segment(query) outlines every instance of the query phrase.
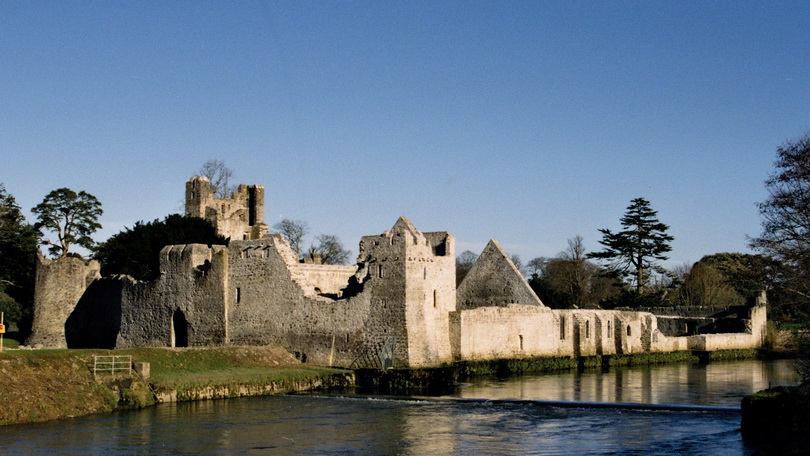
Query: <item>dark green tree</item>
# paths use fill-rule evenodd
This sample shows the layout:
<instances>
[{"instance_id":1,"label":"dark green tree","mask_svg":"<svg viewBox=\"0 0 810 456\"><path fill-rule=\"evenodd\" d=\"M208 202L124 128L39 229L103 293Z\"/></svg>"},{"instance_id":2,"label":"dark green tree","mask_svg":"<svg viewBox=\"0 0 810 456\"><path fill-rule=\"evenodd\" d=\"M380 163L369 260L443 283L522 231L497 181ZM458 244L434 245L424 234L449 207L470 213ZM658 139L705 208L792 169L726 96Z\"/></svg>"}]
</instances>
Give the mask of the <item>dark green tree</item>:
<instances>
[{"instance_id":1,"label":"dark green tree","mask_svg":"<svg viewBox=\"0 0 810 456\"><path fill-rule=\"evenodd\" d=\"M26 222L22 213L13 196L7 193L4 186L0 183L0 311L5 313L6 323L17 323L21 331L27 334L32 316L35 272L35 258L39 242L37 233L32 226Z\"/></svg>"},{"instance_id":2,"label":"dark green tree","mask_svg":"<svg viewBox=\"0 0 810 456\"><path fill-rule=\"evenodd\" d=\"M604 237L599 241L604 247L603 251L590 253L586 257L606 260L609 271L616 276L623 278L632 277L632 282L637 293L643 293L652 276L652 271L664 272L657 265L656 260L665 260L669 258L664 254L671 251L670 243L674 238L666 233L670 227L657 219L657 212L652 209L649 202L643 198L635 198L627 208L627 213L620 219L623 230L615 233L608 229L599 229Z\"/></svg>"},{"instance_id":3,"label":"dark green tree","mask_svg":"<svg viewBox=\"0 0 810 456\"><path fill-rule=\"evenodd\" d=\"M206 219L171 214L161 221L157 220L148 223L136 222L134 226L114 235L95 249L94 258L100 262L102 275L117 274L126 274L140 280L152 280L159 277L159 254L162 248L168 245L197 243L211 245L215 244L226 245L228 240L216 233L214 226Z\"/></svg>"},{"instance_id":4,"label":"dark green tree","mask_svg":"<svg viewBox=\"0 0 810 456\"><path fill-rule=\"evenodd\" d=\"M103 226L97 221L103 212L101 204L96 197L83 191L77 193L67 188L60 188L50 192L41 203L32 209L38 220L34 227L39 233L44 228L56 234L57 243L43 238L42 244L49 246L50 253L59 257L67 255L73 245L81 246L91 250L95 244L90 235Z\"/></svg>"},{"instance_id":5,"label":"dark green tree","mask_svg":"<svg viewBox=\"0 0 810 456\"><path fill-rule=\"evenodd\" d=\"M761 290L766 290L770 294L782 285L782 281L787 271L782 263L774 258L757 254L731 253L725 252L704 256L695 265L708 265L713 267L722 274L725 282L732 287L739 295L748 300L755 299Z\"/></svg>"}]
</instances>

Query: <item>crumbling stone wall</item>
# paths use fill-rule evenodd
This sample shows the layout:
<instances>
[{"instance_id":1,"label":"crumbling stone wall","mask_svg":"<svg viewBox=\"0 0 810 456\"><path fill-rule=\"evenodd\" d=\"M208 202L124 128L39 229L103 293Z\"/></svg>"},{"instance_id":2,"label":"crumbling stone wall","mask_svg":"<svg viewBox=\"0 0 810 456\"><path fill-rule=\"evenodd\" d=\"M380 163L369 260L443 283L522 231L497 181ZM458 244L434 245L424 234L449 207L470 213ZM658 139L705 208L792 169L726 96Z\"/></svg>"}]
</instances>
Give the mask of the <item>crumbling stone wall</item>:
<instances>
[{"instance_id":1,"label":"crumbling stone wall","mask_svg":"<svg viewBox=\"0 0 810 456\"><path fill-rule=\"evenodd\" d=\"M330 265L307 263L300 263L296 269L302 273L306 278L300 282L307 287L311 287L311 291L316 294L329 295L335 298L340 298L343 290L347 285L350 279L355 273L357 268L356 265L349 266L341 265Z\"/></svg>"},{"instance_id":2,"label":"crumbling stone wall","mask_svg":"<svg viewBox=\"0 0 810 456\"><path fill-rule=\"evenodd\" d=\"M120 331L116 345L119 348L145 346L199 346L224 345L227 340L227 309L229 302L227 295L228 273L228 250L224 246L192 244L168 246L161 249L161 277L151 282L128 281L123 283Z\"/></svg>"},{"instance_id":3,"label":"crumbling stone wall","mask_svg":"<svg viewBox=\"0 0 810 456\"><path fill-rule=\"evenodd\" d=\"M349 367L407 367L436 366L453 361L542 356L587 356L687 350L709 350L759 347L765 338L766 306L763 296L741 321L741 332L683 337L668 337L661 319L649 312L588 310L552 310L545 307L496 241L490 242L457 290L455 286L455 239L447 232L420 232L404 216L383 234L362 237L356 267L302 264L281 234L267 234L263 220L263 189L258 186L240 186L230 199L213 198L206 178L195 178L187 181L187 213L214 221L221 233L232 238L228 246L183 245L167 246L161 252L159 279L142 283L124 275L98 279L98 264L71 257L52 262L38 258L34 331L28 344L53 347L104 347L246 345L278 344L295 353L303 361Z\"/></svg>"},{"instance_id":4,"label":"crumbling stone wall","mask_svg":"<svg viewBox=\"0 0 810 456\"><path fill-rule=\"evenodd\" d=\"M38 348L67 348L67 343L65 335L65 323L86 290L94 280L100 277L100 268L99 263L93 260L87 261L77 256L70 255L51 260L45 258L37 252L36 273L36 283L34 305L34 317L31 334L26 342L27 345Z\"/></svg>"}]
</instances>

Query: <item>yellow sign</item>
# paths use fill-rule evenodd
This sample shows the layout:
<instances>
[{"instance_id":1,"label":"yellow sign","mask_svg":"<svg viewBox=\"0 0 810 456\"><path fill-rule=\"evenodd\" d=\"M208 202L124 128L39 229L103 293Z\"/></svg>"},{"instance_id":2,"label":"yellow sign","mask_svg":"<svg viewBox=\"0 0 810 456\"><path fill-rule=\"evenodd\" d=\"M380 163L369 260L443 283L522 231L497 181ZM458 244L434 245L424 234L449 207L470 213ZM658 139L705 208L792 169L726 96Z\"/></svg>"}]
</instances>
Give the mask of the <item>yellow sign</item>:
<instances>
[{"instance_id":1,"label":"yellow sign","mask_svg":"<svg viewBox=\"0 0 810 456\"><path fill-rule=\"evenodd\" d=\"M0 324L0 334L6 333L5 332L5 326L2 324Z\"/></svg>"}]
</instances>

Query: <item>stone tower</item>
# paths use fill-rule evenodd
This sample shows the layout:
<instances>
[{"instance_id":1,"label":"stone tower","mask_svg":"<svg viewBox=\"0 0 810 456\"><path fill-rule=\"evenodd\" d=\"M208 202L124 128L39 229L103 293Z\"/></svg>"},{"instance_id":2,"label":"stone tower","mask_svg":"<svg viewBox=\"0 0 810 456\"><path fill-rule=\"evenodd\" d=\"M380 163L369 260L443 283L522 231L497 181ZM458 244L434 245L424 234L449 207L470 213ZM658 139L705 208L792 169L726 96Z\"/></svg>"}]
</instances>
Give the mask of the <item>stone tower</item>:
<instances>
[{"instance_id":1,"label":"stone tower","mask_svg":"<svg viewBox=\"0 0 810 456\"><path fill-rule=\"evenodd\" d=\"M94 260L85 260L79 257L69 255L53 260L46 259L41 254L37 253L34 313L32 332L27 341L27 345L37 348L67 348L67 342L65 330L65 323L84 293L92 282L100 278L100 264Z\"/></svg>"},{"instance_id":2,"label":"stone tower","mask_svg":"<svg viewBox=\"0 0 810 456\"><path fill-rule=\"evenodd\" d=\"M215 198L207 177L193 177L186 182L185 212L187 216L199 217L209 220L216 228L218 233L233 240L249 240L258 239L264 236L268 229L264 221L264 187L259 185L239 185L236 192L232 193L231 198Z\"/></svg>"},{"instance_id":3,"label":"stone tower","mask_svg":"<svg viewBox=\"0 0 810 456\"><path fill-rule=\"evenodd\" d=\"M382 334L370 334L372 339L394 337L394 364L398 366L436 366L452 360L449 335L449 314L456 309L455 282L455 240L448 232L423 233L416 229L407 218L401 217L390 230L376 236L366 236L362 238L358 262L364 264L368 278L364 285L374 298L373 304L375 311L384 313L388 322Z\"/></svg>"}]
</instances>

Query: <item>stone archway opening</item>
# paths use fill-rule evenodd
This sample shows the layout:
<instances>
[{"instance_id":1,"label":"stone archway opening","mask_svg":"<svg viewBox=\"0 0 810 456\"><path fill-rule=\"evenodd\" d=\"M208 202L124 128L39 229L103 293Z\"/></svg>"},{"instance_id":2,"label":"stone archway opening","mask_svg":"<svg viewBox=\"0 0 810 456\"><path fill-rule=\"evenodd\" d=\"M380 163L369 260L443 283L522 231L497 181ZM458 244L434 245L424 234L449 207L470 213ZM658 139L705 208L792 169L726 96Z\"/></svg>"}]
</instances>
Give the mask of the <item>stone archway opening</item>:
<instances>
[{"instance_id":1,"label":"stone archway opening","mask_svg":"<svg viewBox=\"0 0 810 456\"><path fill-rule=\"evenodd\" d=\"M184 314L179 308L173 314L172 318L171 345L173 347L188 347L188 324Z\"/></svg>"}]
</instances>

